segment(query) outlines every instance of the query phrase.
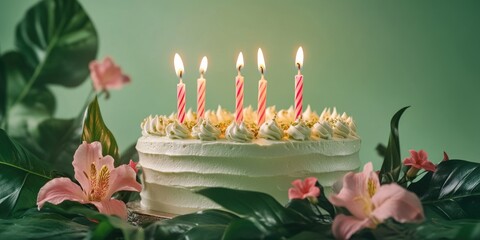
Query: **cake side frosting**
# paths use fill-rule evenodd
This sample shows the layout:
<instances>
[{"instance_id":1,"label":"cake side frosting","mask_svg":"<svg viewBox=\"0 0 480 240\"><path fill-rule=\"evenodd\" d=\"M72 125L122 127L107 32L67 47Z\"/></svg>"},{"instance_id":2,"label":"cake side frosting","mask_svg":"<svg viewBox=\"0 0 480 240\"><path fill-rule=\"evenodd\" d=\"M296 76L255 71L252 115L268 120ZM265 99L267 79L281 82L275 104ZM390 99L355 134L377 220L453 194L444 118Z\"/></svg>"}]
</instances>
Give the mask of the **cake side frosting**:
<instances>
[{"instance_id":1,"label":"cake side frosting","mask_svg":"<svg viewBox=\"0 0 480 240\"><path fill-rule=\"evenodd\" d=\"M316 176L328 191L335 181L341 178L345 173L358 169L360 164L358 160L360 145L360 139L305 141L278 141L262 140L249 143L240 143L228 141L219 141L207 143L197 140L183 140L171 141L165 137L146 136L139 139L137 146L139 152L144 173L144 189L141 194L142 200L142 205L149 209L178 213L185 213L207 208L219 208L216 204L192 192L207 187L224 187L265 192L271 195L284 205L288 199L287 195L291 182L295 179Z\"/></svg>"}]
</instances>

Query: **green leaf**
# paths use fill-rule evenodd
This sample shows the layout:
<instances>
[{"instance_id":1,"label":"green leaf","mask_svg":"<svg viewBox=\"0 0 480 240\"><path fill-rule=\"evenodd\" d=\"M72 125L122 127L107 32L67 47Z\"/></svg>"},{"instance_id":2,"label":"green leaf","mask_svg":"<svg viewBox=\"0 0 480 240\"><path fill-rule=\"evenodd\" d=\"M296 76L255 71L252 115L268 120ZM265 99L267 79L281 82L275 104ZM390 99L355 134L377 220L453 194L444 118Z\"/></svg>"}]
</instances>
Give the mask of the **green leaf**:
<instances>
[{"instance_id":1,"label":"green leaf","mask_svg":"<svg viewBox=\"0 0 480 240\"><path fill-rule=\"evenodd\" d=\"M106 215L102 214L97 211L90 208L86 205L82 205L76 202L66 201L58 205L53 205L48 203L42 208L42 212L53 212L77 221L79 217L86 225L92 226L89 236L90 239L124 239L141 240L144 236L143 229L132 225L125 221L115 216ZM95 220L98 224L92 224L91 220ZM85 223L84 219L90 219Z\"/></svg>"},{"instance_id":2,"label":"green leaf","mask_svg":"<svg viewBox=\"0 0 480 240\"><path fill-rule=\"evenodd\" d=\"M83 127L82 140L90 143L96 141L101 142L102 146L103 155L109 155L113 157L115 161L115 166L120 165L120 160L119 156L117 143L113 135L110 131L105 124L101 115L100 109L97 97L88 106L86 113Z\"/></svg>"},{"instance_id":3,"label":"green leaf","mask_svg":"<svg viewBox=\"0 0 480 240\"><path fill-rule=\"evenodd\" d=\"M182 215L169 220L158 221L145 228L145 239L180 239L183 235L188 233L189 237L193 237L198 234L198 239L202 238L201 231L219 231L220 227L226 228L229 223L238 219L239 217L229 212L218 210L206 210L195 213ZM198 230L192 230L198 227L202 228ZM212 230L208 229L212 227Z\"/></svg>"},{"instance_id":4,"label":"green leaf","mask_svg":"<svg viewBox=\"0 0 480 240\"><path fill-rule=\"evenodd\" d=\"M421 179L417 181L410 184L407 189L412 192L413 192L418 196L420 197L424 195L430 186L430 184L433 174L433 172L427 172Z\"/></svg>"},{"instance_id":5,"label":"green leaf","mask_svg":"<svg viewBox=\"0 0 480 240\"><path fill-rule=\"evenodd\" d=\"M480 201L480 170L480 163L469 162L461 160L449 160L440 163L432 177L428 189L425 194L420 197L427 214L429 209L446 219L463 219L467 218L476 219L480 219L480 212L478 209Z\"/></svg>"},{"instance_id":6,"label":"green leaf","mask_svg":"<svg viewBox=\"0 0 480 240\"><path fill-rule=\"evenodd\" d=\"M450 221L435 219L421 224L416 227L416 239L480 239L480 221L470 219L466 219Z\"/></svg>"},{"instance_id":7,"label":"green leaf","mask_svg":"<svg viewBox=\"0 0 480 240\"><path fill-rule=\"evenodd\" d=\"M4 101L5 107L11 107L22 91L26 87L28 77L32 75L33 71L31 67L28 65L27 61L24 56L20 52L16 51L9 51L1 56L0 60L0 64L3 68L0 68L1 84L7 86L1 90L5 90Z\"/></svg>"},{"instance_id":8,"label":"green leaf","mask_svg":"<svg viewBox=\"0 0 480 240\"><path fill-rule=\"evenodd\" d=\"M378 225L373 229L366 228L353 235L351 239L387 239L395 240L399 239L412 240L416 239L420 240L429 239L480 239L480 222L477 220L466 219L450 221L451 220L444 220L438 219L428 220L421 223L398 223L391 219L387 219L384 223Z\"/></svg>"},{"instance_id":9,"label":"green leaf","mask_svg":"<svg viewBox=\"0 0 480 240\"><path fill-rule=\"evenodd\" d=\"M17 211L25 208L29 208L36 205L36 199L38 191L51 177L48 167L39 159L7 136L4 130L0 129L0 210L0 218L9 217Z\"/></svg>"},{"instance_id":10,"label":"green leaf","mask_svg":"<svg viewBox=\"0 0 480 240\"><path fill-rule=\"evenodd\" d=\"M7 75L6 68L3 54L0 58L0 128L1 128L5 129L6 119L7 98Z\"/></svg>"},{"instance_id":11,"label":"green leaf","mask_svg":"<svg viewBox=\"0 0 480 240\"><path fill-rule=\"evenodd\" d=\"M318 203L317 205L321 207L323 209L330 215L331 219L333 219L335 215L335 209L334 207L329 201L326 197L324 189L324 188L317 180L316 185L320 190L320 194L317 199Z\"/></svg>"},{"instance_id":12,"label":"green leaf","mask_svg":"<svg viewBox=\"0 0 480 240\"><path fill-rule=\"evenodd\" d=\"M290 240L304 240L321 239L327 239L328 235L327 237L326 234L319 233L317 232L307 231L303 231L290 238L287 239Z\"/></svg>"},{"instance_id":13,"label":"green leaf","mask_svg":"<svg viewBox=\"0 0 480 240\"><path fill-rule=\"evenodd\" d=\"M202 225L193 228L183 234L182 233L181 239L194 239L211 240L215 240L222 239L223 234L226 227L225 225L212 225L206 226Z\"/></svg>"},{"instance_id":14,"label":"green leaf","mask_svg":"<svg viewBox=\"0 0 480 240\"><path fill-rule=\"evenodd\" d=\"M38 126L38 135L36 139L43 152L43 158L50 163L55 171L66 174L71 177L73 177L73 169L72 162L74 153L81 143L81 132L82 130L81 117L74 119L59 119L51 118L44 121Z\"/></svg>"},{"instance_id":15,"label":"green leaf","mask_svg":"<svg viewBox=\"0 0 480 240\"><path fill-rule=\"evenodd\" d=\"M27 84L25 79L31 74L31 70L22 54L18 52L11 51L1 56L0 61L4 68L0 74L5 78L1 81L5 81L6 87L6 92L4 97L6 102L2 105L9 111L4 113L4 118L1 119L5 130L12 136L19 137L32 136L36 128L41 121L52 116L55 110L56 104L54 96L46 86L41 85L33 86L20 102L15 102Z\"/></svg>"},{"instance_id":16,"label":"green leaf","mask_svg":"<svg viewBox=\"0 0 480 240\"><path fill-rule=\"evenodd\" d=\"M49 239L53 240L68 239L85 239L88 235L89 231L89 227L70 220L58 214L46 213L35 213L37 214L21 217L23 218L4 219L0 219L0 239Z\"/></svg>"},{"instance_id":17,"label":"green leaf","mask_svg":"<svg viewBox=\"0 0 480 240\"><path fill-rule=\"evenodd\" d=\"M385 157L381 168L379 176L382 184L394 182L397 182L399 178L400 172L402 166L401 161L400 148L398 127L399 123L401 117L404 112L410 106L408 106L401 109L395 113L391 120L390 127L390 133L388 145L385 153Z\"/></svg>"},{"instance_id":18,"label":"green leaf","mask_svg":"<svg viewBox=\"0 0 480 240\"><path fill-rule=\"evenodd\" d=\"M293 210L304 216L306 218L312 221L317 222L318 222L323 220L322 213L313 205L306 199L291 199L287 204L286 208Z\"/></svg>"},{"instance_id":19,"label":"green leaf","mask_svg":"<svg viewBox=\"0 0 480 240\"><path fill-rule=\"evenodd\" d=\"M121 155L120 161L119 164L128 164L130 160L131 160L138 163L139 159L138 153L136 149L136 143L134 143L128 147Z\"/></svg>"},{"instance_id":20,"label":"green leaf","mask_svg":"<svg viewBox=\"0 0 480 240\"><path fill-rule=\"evenodd\" d=\"M41 84L57 84L69 87L78 86L85 80L89 73L88 63L95 59L98 47L98 39L96 31L92 22L80 4L75 0L66 1L62 0L45 0L39 2L29 9L24 17L16 27L15 43L17 47L25 56L30 66L35 69L33 75L29 78L27 92L31 86Z\"/></svg>"},{"instance_id":21,"label":"green leaf","mask_svg":"<svg viewBox=\"0 0 480 240\"><path fill-rule=\"evenodd\" d=\"M223 239L230 239L228 240L237 239L265 239L269 235L273 235L273 233L262 227L262 225L256 219L249 217L251 218L244 218L233 221L228 225L224 232ZM279 231L280 229L274 229Z\"/></svg>"},{"instance_id":22,"label":"green leaf","mask_svg":"<svg viewBox=\"0 0 480 240\"><path fill-rule=\"evenodd\" d=\"M250 220L254 222L257 229L264 235L272 238L289 237L296 233L301 229L311 227L312 223L310 220L292 209L285 208L278 203L274 198L267 194L259 192L239 190L216 187L203 189L197 192L198 193L210 199L220 205L224 208Z\"/></svg>"}]
</instances>

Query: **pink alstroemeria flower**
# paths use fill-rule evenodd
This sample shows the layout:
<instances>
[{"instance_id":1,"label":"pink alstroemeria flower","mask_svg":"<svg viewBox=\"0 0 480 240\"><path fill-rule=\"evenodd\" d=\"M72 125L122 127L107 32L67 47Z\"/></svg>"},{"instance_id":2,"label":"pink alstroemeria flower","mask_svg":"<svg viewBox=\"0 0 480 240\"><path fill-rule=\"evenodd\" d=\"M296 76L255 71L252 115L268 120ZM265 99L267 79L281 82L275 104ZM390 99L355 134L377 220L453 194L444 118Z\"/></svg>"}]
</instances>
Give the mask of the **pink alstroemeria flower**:
<instances>
[{"instance_id":1,"label":"pink alstroemeria flower","mask_svg":"<svg viewBox=\"0 0 480 240\"><path fill-rule=\"evenodd\" d=\"M91 78L93 82L93 85L96 91L105 91L111 89L119 89L125 84L130 82L130 78L126 75L123 74L121 68L114 63L110 57L106 57L102 62L93 60L89 65L90 73Z\"/></svg>"},{"instance_id":2,"label":"pink alstroemeria flower","mask_svg":"<svg viewBox=\"0 0 480 240\"><path fill-rule=\"evenodd\" d=\"M364 228L374 228L380 223L389 218L392 218L401 223L422 221L424 218L423 209L420 201L416 195L395 184L380 185L378 176L373 170L373 164L370 162L364 166L363 172L359 173L347 173L343 179L343 187L338 195L332 194L329 199L333 205L347 208L352 215L350 216L340 214L335 217L332 227L333 235L339 239L348 239L356 232Z\"/></svg>"},{"instance_id":3,"label":"pink alstroemeria flower","mask_svg":"<svg viewBox=\"0 0 480 240\"><path fill-rule=\"evenodd\" d=\"M100 142L94 142L89 144L84 141L78 148L74 154L73 165L75 174L74 177L79 182L80 186L74 183L68 178L62 177L51 180L44 185L38 193L37 202L38 209L41 209L46 202L49 202L56 205L66 200L75 201L84 204L93 204L102 213L116 215L124 219L128 218L125 202L111 198L114 193L122 190L129 191L141 191L141 186L136 180L136 173L129 165L122 165L114 168L114 159L110 156L102 156L102 147Z\"/></svg>"},{"instance_id":4,"label":"pink alstroemeria flower","mask_svg":"<svg viewBox=\"0 0 480 240\"><path fill-rule=\"evenodd\" d=\"M405 158L403 162L405 166L411 166L411 167L407 172L407 178L412 179L414 179L420 169L424 169L427 171L435 172L436 168L436 165L432 163L432 162L428 160L428 154L423 150L418 151L418 152L414 150L409 151L411 155L409 158Z\"/></svg>"},{"instance_id":5,"label":"pink alstroemeria flower","mask_svg":"<svg viewBox=\"0 0 480 240\"><path fill-rule=\"evenodd\" d=\"M301 179L297 179L292 182L292 184L294 187L289 189L288 194L289 199L302 199L309 198L316 199L320 194L320 189L314 185L317 183L317 178L313 177L308 177L310 178L306 178L303 182Z\"/></svg>"}]
</instances>

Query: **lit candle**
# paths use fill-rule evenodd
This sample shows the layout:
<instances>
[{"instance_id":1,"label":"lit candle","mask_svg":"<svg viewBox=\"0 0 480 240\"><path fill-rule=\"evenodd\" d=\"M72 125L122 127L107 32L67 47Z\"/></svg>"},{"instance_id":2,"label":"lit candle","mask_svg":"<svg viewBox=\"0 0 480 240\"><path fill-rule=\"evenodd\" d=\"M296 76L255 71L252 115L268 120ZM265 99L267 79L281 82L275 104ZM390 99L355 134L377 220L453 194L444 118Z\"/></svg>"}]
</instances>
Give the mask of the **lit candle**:
<instances>
[{"instance_id":1,"label":"lit candle","mask_svg":"<svg viewBox=\"0 0 480 240\"><path fill-rule=\"evenodd\" d=\"M298 73L295 77L295 119L297 120L302 117L303 99L303 75L301 75L301 69L303 65L303 51L302 47L299 47L298 51L297 51L295 63L298 69Z\"/></svg>"},{"instance_id":2,"label":"lit candle","mask_svg":"<svg viewBox=\"0 0 480 240\"><path fill-rule=\"evenodd\" d=\"M243 55L241 51L238 56L236 66L238 73L238 74L235 80L236 92L236 106L235 119L238 125L239 124L243 121L243 110L244 90L244 78L241 74L241 69L244 65Z\"/></svg>"},{"instance_id":3,"label":"lit candle","mask_svg":"<svg viewBox=\"0 0 480 240\"><path fill-rule=\"evenodd\" d=\"M186 89L185 85L182 80L184 69L183 63L179 55L175 54L174 60L174 64L176 73L179 78L179 82L177 85L177 118L180 123L183 123L185 118L186 96Z\"/></svg>"},{"instance_id":4,"label":"lit candle","mask_svg":"<svg viewBox=\"0 0 480 240\"><path fill-rule=\"evenodd\" d=\"M204 75L207 69L208 61L206 56L204 56L201 62L199 70L200 74L200 77L201 78L197 79L197 121L200 121L200 119L204 118L205 108L206 88L206 80L204 77Z\"/></svg>"},{"instance_id":5,"label":"lit candle","mask_svg":"<svg viewBox=\"0 0 480 240\"><path fill-rule=\"evenodd\" d=\"M258 117L257 121L257 125L260 126L265 122L266 105L267 83L267 82L264 77L265 67L265 63L262 51L259 47L258 54L258 68L261 74L261 79L259 80L258 89L258 106L257 113Z\"/></svg>"}]
</instances>

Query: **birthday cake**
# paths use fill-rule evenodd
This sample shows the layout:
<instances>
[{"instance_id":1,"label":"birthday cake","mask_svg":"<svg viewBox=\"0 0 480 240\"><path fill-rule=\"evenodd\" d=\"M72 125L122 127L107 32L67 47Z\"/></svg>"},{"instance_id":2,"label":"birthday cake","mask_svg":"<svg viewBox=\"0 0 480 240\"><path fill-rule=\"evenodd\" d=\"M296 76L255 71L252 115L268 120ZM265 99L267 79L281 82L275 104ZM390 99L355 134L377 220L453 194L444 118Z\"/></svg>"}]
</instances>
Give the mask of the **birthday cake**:
<instances>
[{"instance_id":1,"label":"birthday cake","mask_svg":"<svg viewBox=\"0 0 480 240\"><path fill-rule=\"evenodd\" d=\"M243 110L243 120L239 124L234 119L234 115L220 107L215 111L206 111L203 118L197 119L196 113L188 111L183 122L179 122L175 114L168 116L149 116L141 124L142 134L136 145L139 155L139 162L143 170L143 189L141 193L141 205L143 209L176 214L182 214L210 208L220 208L215 203L195 193L195 191L209 187L221 187L266 192L283 204L288 201L287 193L292 181L299 178L316 177L325 187L326 191L330 191L333 184L347 172L357 170L360 164L359 155L361 139L358 137L354 120L346 114L338 114L336 110L326 109L319 115L308 107L301 117L295 120L293 108L278 111L273 107L266 108L266 121L257 127L257 113L250 107Z\"/></svg>"}]
</instances>

